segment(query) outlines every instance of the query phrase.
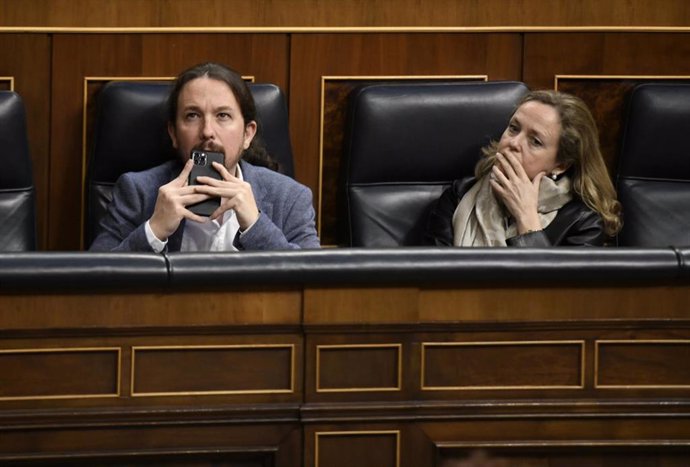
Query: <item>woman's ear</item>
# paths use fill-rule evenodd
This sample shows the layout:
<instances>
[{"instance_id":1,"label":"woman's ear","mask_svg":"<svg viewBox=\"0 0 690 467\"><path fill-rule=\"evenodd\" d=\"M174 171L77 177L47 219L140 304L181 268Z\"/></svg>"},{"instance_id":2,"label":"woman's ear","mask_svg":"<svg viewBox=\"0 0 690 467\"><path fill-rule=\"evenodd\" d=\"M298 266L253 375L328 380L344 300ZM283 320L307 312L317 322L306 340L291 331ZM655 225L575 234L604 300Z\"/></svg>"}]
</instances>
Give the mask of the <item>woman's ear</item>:
<instances>
[{"instance_id":1,"label":"woman's ear","mask_svg":"<svg viewBox=\"0 0 690 467\"><path fill-rule=\"evenodd\" d=\"M572 165L571 163L558 163L554 169L547 175L552 176L559 176L569 170Z\"/></svg>"}]
</instances>

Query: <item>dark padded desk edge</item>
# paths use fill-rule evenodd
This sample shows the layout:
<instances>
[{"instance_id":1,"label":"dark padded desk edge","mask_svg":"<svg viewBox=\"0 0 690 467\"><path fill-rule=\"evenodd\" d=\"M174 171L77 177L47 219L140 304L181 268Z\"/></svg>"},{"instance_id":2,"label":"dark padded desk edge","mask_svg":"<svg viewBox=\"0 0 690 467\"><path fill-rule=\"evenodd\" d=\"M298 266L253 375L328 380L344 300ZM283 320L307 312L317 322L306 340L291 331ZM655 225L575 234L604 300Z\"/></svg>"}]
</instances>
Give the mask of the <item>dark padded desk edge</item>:
<instances>
[{"instance_id":1,"label":"dark padded desk edge","mask_svg":"<svg viewBox=\"0 0 690 467\"><path fill-rule=\"evenodd\" d=\"M683 280L690 280L690 246L685 247L681 247L675 248L676 253L678 257L680 269L680 275Z\"/></svg>"},{"instance_id":2,"label":"dark padded desk edge","mask_svg":"<svg viewBox=\"0 0 690 467\"><path fill-rule=\"evenodd\" d=\"M515 284L558 285L670 284L690 280L690 249L574 248L534 249L492 249L414 248L368 249L361 248L266 252L218 253L177 253L165 255L138 253L45 252L0 253L0 293L28 291L43 292L51 291L88 292L143 290L186 290L203 287L219 290L250 286L277 285L291 286L349 284L378 286L391 284L463 286L511 286Z\"/></svg>"},{"instance_id":3,"label":"dark padded desk edge","mask_svg":"<svg viewBox=\"0 0 690 467\"><path fill-rule=\"evenodd\" d=\"M667 283L679 280L679 259L673 249L573 248L543 249L487 249L423 248L416 247L383 249L334 249L275 252L245 252L241 254L175 253L168 256L171 274L170 283L173 288L207 286L216 288L224 286L282 284L326 285L343 284L380 285L387 284L451 284L459 287L472 285L503 286L517 283L605 285L631 283Z\"/></svg>"},{"instance_id":4,"label":"dark padded desk edge","mask_svg":"<svg viewBox=\"0 0 690 467\"><path fill-rule=\"evenodd\" d=\"M127 290L136 289L155 289L165 287L168 283L168 270L165 258L156 254L115 253L62 252L33 252L25 253L0 254L0 292L27 291L43 292L48 291L67 291L90 292Z\"/></svg>"}]
</instances>

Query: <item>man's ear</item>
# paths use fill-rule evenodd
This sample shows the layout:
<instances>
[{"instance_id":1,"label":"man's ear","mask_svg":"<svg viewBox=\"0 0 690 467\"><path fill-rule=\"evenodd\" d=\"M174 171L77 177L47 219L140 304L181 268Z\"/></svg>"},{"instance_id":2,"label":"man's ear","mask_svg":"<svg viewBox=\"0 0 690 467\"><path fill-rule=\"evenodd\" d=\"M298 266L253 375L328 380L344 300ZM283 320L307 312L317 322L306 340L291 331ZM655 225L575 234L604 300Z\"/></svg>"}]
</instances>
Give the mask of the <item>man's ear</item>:
<instances>
[{"instance_id":1,"label":"man's ear","mask_svg":"<svg viewBox=\"0 0 690 467\"><path fill-rule=\"evenodd\" d=\"M172 142L172 146L176 149L178 149L178 145L176 136L176 132L174 124L170 122L168 122L167 127L168 132Z\"/></svg>"},{"instance_id":2,"label":"man's ear","mask_svg":"<svg viewBox=\"0 0 690 467\"><path fill-rule=\"evenodd\" d=\"M248 149L257 131L257 122L252 120L245 125L243 149Z\"/></svg>"}]
</instances>

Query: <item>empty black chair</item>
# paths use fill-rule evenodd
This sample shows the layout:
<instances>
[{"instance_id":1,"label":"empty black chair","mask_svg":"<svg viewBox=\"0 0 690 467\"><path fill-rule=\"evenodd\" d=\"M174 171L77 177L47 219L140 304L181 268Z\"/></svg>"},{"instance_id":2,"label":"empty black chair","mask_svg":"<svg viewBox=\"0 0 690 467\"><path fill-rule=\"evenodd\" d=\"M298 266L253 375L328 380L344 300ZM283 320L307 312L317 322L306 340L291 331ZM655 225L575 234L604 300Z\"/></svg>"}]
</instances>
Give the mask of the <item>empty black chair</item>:
<instances>
[{"instance_id":1,"label":"empty black chair","mask_svg":"<svg viewBox=\"0 0 690 467\"><path fill-rule=\"evenodd\" d=\"M472 176L482 146L501 136L519 100L529 89L521 82L488 82L484 83L444 83L382 84L363 87L352 93L346 138L344 180L345 212L341 217L347 222L345 243L351 246L382 247L422 245L421 239L430 207L452 180Z\"/></svg>"},{"instance_id":2,"label":"empty black chair","mask_svg":"<svg viewBox=\"0 0 690 467\"><path fill-rule=\"evenodd\" d=\"M93 140L88 168L86 188L85 243L87 247L98 233L98 226L112 197L111 191L118 177L125 172L145 170L160 164L176 156L167 131L167 113L166 100L173 84L165 82L110 82L103 88L98 96L98 108L93 133ZM289 136L287 106L282 92L278 86L271 84L248 84L256 104L260 136L268 152L280 165L280 172L293 177L292 149Z\"/></svg>"},{"instance_id":3,"label":"empty black chair","mask_svg":"<svg viewBox=\"0 0 690 467\"><path fill-rule=\"evenodd\" d=\"M0 251L30 251L36 249L35 196L31 163L26 126L26 118L24 105L20 96L14 92L8 91L0 91L0 159L2 166L0 173Z\"/></svg>"},{"instance_id":4,"label":"empty black chair","mask_svg":"<svg viewBox=\"0 0 690 467\"><path fill-rule=\"evenodd\" d=\"M618 244L622 246L653 247L690 245L690 154L686 148L686 139L690 133L690 84L664 83L641 84L633 90L629 99L617 174L617 188L623 211L623 227L618 237Z\"/></svg>"}]
</instances>

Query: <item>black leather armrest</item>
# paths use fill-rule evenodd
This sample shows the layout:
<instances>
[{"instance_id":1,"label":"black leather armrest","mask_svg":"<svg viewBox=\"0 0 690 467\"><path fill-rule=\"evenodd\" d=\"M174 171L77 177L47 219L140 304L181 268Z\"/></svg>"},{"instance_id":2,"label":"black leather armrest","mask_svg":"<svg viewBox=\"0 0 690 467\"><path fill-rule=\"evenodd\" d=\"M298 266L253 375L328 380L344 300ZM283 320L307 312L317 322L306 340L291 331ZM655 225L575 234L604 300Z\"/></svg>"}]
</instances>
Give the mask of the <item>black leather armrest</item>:
<instances>
[{"instance_id":1,"label":"black leather armrest","mask_svg":"<svg viewBox=\"0 0 690 467\"><path fill-rule=\"evenodd\" d=\"M31 290L36 292L61 291L92 292L107 291L123 291L135 289L158 289L166 286L168 282L168 272L165 259L161 255L134 253L130 254L75 252L32 252L28 253L0 254L0 293Z\"/></svg>"},{"instance_id":2,"label":"black leather armrest","mask_svg":"<svg viewBox=\"0 0 690 467\"><path fill-rule=\"evenodd\" d=\"M37 293L55 291L98 293L109 291L207 289L223 290L231 288L271 285L297 286L342 285L452 285L456 287L502 287L522 284L592 286L669 284L688 281L690 277L690 249L565 248L533 249L426 248L416 247L388 249L336 249L266 252L222 253L173 253L166 256L142 253L38 252L0 254L0 293L31 291Z\"/></svg>"},{"instance_id":3,"label":"black leather armrest","mask_svg":"<svg viewBox=\"0 0 690 467\"><path fill-rule=\"evenodd\" d=\"M387 249L341 249L274 252L248 252L240 254L183 254L175 253L168 255L171 274L171 285L174 289L190 287L224 287L274 284L301 285L357 284L366 285L395 284L453 284L458 287L484 285L489 287L531 283L540 284L605 285L635 283L647 284L674 281L679 278L678 258L672 249L559 248L539 249L419 248L421 247Z\"/></svg>"},{"instance_id":4,"label":"black leather armrest","mask_svg":"<svg viewBox=\"0 0 690 467\"><path fill-rule=\"evenodd\" d=\"M680 268L680 276L682 280L686 281L690 280L690 246L688 247L680 247L675 249L676 253L678 257Z\"/></svg>"}]
</instances>

